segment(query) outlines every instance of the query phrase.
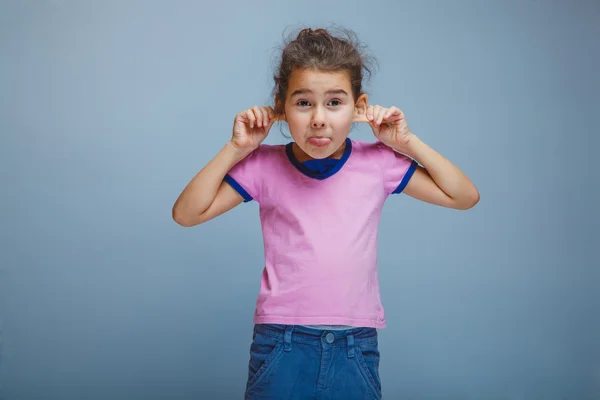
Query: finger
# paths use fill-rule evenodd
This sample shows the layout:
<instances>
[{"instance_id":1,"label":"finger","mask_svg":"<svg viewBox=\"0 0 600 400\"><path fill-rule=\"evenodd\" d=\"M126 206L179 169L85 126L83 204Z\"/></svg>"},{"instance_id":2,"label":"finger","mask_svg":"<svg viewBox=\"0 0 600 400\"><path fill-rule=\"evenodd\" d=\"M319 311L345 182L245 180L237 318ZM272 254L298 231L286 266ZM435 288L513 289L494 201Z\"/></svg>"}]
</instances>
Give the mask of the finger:
<instances>
[{"instance_id":1,"label":"finger","mask_svg":"<svg viewBox=\"0 0 600 400\"><path fill-rule=\"evenodd\" d=\"M385 113L387 110L386 108L380 107L377 111L376 123L378 126L382 123L383 117Z\"/></svg>"},{"instance_id":2,"label":"finger","mask_svg":"<svg viewBox=\"0 0 600 400\"><path fill-rule=\"evenodd\" d=\"M370 104L367 108L367 113L366 111L367 119L370 121L372 121L374 116L373 111L374 107L371 105Z\"/></svg>"},{"instance_id":3,"label":"finger","mask_svg":"<svg viewBox=\"0 0 600 400\"><path fill-rule=\"evenodd\" d=\"M262 113L259 107L257 106L253 106L251 109L255 117L256 125L257 127L261 127L262 125Z\"/></svg>"},{"instance_id":4,"label":"finger","mask_svg":"<svg viewBox=\"0 0 600 400\"><path fill-rule=\"evenodd\" d=\"M263 125L265 127L269 125L270 121L269 115L268 114L269 112L267 107L265 106L264 106L260 108L262 119L262 127Z\"/></svg>"},{"instance_id":5,"label":"finger","mask_svg":"<svg viewBox=\"0 0 600 400\"><path fill-rule=\"evenodd\" d=\"M381 108L379 105L375 105L374 107L373 105L372 116L372 121L373 125L375 125L377 124L377 120L379 111Z\"/></svg>"},{"instance_id":6,"label":"finger","mask_svg":"<svg viewBox=\"0 0 600 400\"><path fill-rule=\"evenodd\" d=\"M256 119L252 110L253 109L248 109L246 112L246 117L248 121L249 126L252 130L254 127L254 125L256 121Z\"/></svg>"},{"instance_id":7,"label":"finger","mask_svg":"<svg viewBox=\"0 0 600 400\"><path fill-rule=\"evenodd\" d=\"M258 127L263 127L267 125L267 119L266 112L263 107L257 107L256 112L257 113Z\"/></svg>"},{"instance_id":8,"label":"finger","mask_svg":"<svg viewBox=\"0 0 600 400\"><path fill-rule=\"evenodd\" d=\"M275 121L274 117L272 116L270 111L267 109L265 110L266 116L266 122L265 126L268 127L270 127Z\"/></svg>"},{"instance_id":9,"label":"finger","mask_svg":"<svg viewBox=\"0 0 600 400\"><path fill-rule=\"evenodd\" d=\"M394 113L394 107L390 107L384 112L383 119L386 120Z\"/></svg>"},{"instance_id":10,"label":"finger","mask_svg":"<svg viewBox=\"0 0 600 400\"><path fill-rule=\"evenodd\" d=\"M356 114L353 119L353 122L370 122L368 119L366 114Z\"/></svg>"},{"instance_id":11,"label":"finger","mask_svg":"<svg viewBox=\"0 0 600 400\"><path fill-rule=\"evenodd\" d=\"M248 122L247 121L246 111L241 111L243 112L240 112L235 116L234 121L244 123L244 124Z\"/></svg>"},{"instance_id":12,"label":"finger","mask_svg":"<svg viewBox=\"0 0 600 400\"><path fill-rule=\"evenodd\" d=\"M399 110L398 108L393 106L394 107L390 107L385 113L383 118L384 120L389 122L391 121L395 121L399 119Z\"/></svg>"}]
</instances>

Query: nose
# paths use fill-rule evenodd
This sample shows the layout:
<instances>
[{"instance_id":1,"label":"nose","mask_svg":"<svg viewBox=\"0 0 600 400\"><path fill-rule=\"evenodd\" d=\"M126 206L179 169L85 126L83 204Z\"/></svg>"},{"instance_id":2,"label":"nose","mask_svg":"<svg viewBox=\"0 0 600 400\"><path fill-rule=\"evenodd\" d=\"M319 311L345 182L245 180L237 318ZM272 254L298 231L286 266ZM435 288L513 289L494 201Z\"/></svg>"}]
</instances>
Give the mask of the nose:
<instances>
[{"instance_id":1,"label":"nose","mask_svg":"<svg viewBox=\"0 0 600 400\"><path fill-rule=\"evenodd\" d=\"M317 108L313 114L311 121L311 126L313 129L317 129L324 128L325 126L325 120L323 111L318 108Z\"/></svg>"},{"instance_id":2,"label":"nose","mask_svg":"<svg viewBox=\"0 0 600 400\"><path fill-rule=\"evenodd\" d=\"M311 124L312 128L319 129L325 127L325 123L323 121L319 121L313 120Z\"/></svg>"}]
</instances>

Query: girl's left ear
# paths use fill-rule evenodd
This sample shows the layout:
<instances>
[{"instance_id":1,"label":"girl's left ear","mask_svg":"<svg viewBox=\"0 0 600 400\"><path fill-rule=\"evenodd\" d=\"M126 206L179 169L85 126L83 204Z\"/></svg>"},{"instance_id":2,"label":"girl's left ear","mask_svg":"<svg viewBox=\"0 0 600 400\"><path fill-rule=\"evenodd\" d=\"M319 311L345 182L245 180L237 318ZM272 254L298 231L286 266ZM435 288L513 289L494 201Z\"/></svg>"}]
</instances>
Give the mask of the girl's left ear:
<instances>
[{"instance_id":1,"label":"girl's left ear","mask_svg":"<svg viewBox=\"0 0 600 400\"><path fill-rule=\"evenodd\" d=\"M366 94L361 94L355 103L354 112L354 121L357 122L367 121L366 116L366 112L368 104L368 98Z\"/></svg>"}]
</instances>

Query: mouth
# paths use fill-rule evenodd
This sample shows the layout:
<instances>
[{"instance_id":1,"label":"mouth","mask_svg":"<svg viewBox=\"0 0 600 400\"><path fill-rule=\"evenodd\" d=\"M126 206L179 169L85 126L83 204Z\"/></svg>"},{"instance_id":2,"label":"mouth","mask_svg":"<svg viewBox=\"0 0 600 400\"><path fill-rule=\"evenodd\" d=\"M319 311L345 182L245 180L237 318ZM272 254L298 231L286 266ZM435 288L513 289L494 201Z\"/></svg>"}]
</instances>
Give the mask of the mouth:
<instances>
[{"instance_id":1,"label":"mouth","mask_svg":"<svg viewBox=\"0 0 600 400\"><path fill-rule=\"evenodd\" d=\"M312 145L316 147L325 147L331 143L331 138L322 136L314 136L309 138L308 142Z\"/></svg>"}]
</instances>

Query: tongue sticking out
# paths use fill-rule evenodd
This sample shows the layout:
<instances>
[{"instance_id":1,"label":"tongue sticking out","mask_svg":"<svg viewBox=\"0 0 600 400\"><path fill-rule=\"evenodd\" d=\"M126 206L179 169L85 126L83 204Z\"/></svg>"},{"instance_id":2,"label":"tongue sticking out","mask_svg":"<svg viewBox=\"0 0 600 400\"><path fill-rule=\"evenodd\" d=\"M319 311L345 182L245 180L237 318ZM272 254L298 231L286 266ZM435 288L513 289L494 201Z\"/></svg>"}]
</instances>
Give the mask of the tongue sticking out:
<instances>
[{"instance_id":1,"label":"tongue sticking out","mask_svg":"<svg viewBox=\"0 0 600 400\"><path fill-rule=\"evenodd\" d=\"M315 137L313 137L309 139L309 143L312 145L319 147L324 147L328 145L331 141L331 139L329 138Z\"/></svg>"}]
</instances>

